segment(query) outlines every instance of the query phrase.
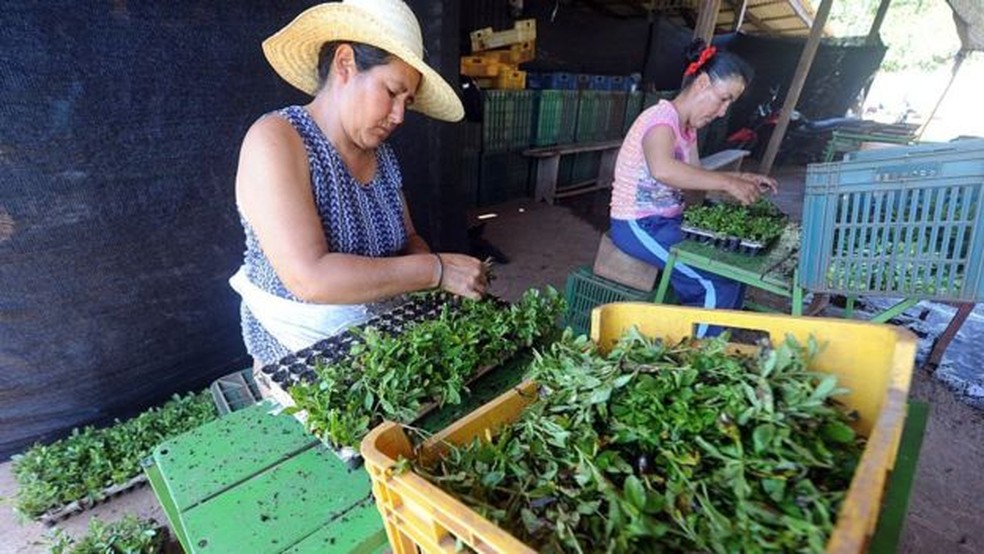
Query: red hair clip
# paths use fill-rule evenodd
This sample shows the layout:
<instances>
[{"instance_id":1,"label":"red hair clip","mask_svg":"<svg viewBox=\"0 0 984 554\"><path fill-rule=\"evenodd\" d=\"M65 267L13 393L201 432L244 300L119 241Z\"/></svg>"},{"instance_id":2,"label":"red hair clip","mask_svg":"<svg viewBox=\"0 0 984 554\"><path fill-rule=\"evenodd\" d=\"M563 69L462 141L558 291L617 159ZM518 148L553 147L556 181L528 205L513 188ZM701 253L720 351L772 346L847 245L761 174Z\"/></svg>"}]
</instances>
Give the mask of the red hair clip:
<instances>
[{"instance_id":1,"label":"red hair clip","mask_svg":"<svg viewBox=\"0 0 984 554\"><path fill-rule=\"evenodd\" d=\"M701 53L697 60L689 64L683 76L689 76L697 73L702 66L716 53L716 46L707 46Z\"/></svg>"}]
</instances>

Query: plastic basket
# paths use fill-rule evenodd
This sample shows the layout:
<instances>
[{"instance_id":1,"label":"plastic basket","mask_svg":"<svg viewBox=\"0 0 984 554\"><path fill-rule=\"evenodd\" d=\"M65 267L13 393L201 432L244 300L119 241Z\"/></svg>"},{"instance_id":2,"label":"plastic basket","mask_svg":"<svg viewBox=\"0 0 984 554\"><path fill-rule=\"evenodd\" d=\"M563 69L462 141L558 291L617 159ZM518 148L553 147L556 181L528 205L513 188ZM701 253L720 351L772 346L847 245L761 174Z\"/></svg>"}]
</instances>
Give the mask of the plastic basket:
<instances>
[{"instance_id":1,"label":"plastic basket","mask_svg":"<svg viewBox=\"0 0 984 554\"><path fill-rule=\"evenodd\" d=\"M643 108L643 104L644 94L641 92L631 92L627 94L625 116L623 121L622 130L623 137L626 134L641 112Z\"/></svg>"},{"instance_id":2,"label":"plastic basket","mask_svg":"<svg viewBox=\"0 0 984 554\"><path fill-rule=\"evenodd\" d=\"M614 91L609 93L611 100L610 108L607 119L605 122L605 127L604 138L609 139L620 139L623 135L623 127L627 105L627 93L620 91Z\"/></svg>"},{"instance_id":3,"label":"plastic basket","mask_svg":"<svg viewBox=\"0 0 984 554\"><path fill-rule=\"evenodd\" d=\"M591 312L595 307L612 302L629 302L638 301L643 302L653 300L656 291L644 291L628 287L607 279L595 275L589 267L582 267L569 274L565 288L565 297L567 308L564 319L566 325L570 327L578 334L585 334L589 332L591 321Z\"/></svg>"},{"instance_id":4,"label":"plastic basket","mask_svg":"<svg viewBox=\"0 0 984 554\"><path fill-rule=\"evenodd\" d=\"M979 151L955 148L943 151L927 151L900 158L850 161L810 165L807 173L803 212L803 242L799 265L800 276L805 287L816 292L972 302L984 301L984 208L981 204L984 181L984 158Z\"/></svg>"},{"instance_id":5,"label":"plastic basket","mask_svg":"<svg viewBox=\"0 0 984 554\"><path fill-rule=\"evenodd\" d=\"M578 97L577 91L569 90L542 90L536 92L534 96L534 123L532 131L531 143L535 146L546 146L573 142L576 122Z\"/></svg>"},{"instance_id":6,"label":"plastic basket","mask_svg":"<svg viewBox=\"0 0 984 554\"><path fill-rule=\"evenodd\" d=\"M826 346L814 359L816 370L837 375L841 384L853 391L842 398L848 408L859 412L858 431L869 438L827 546L827 552L850 553L863 552L875 527L888 474L893 467L905 419L906 404L917 340L911 332L890 326L851 321L631 303L605 305L592 311L591 337L605 349L633 325L645 335L662 337L674 343L691 334L699 323L766 331L776 344L790 334L803 343L812 335ZM410 471L399 473L393 469L400 457L417 459L425 463L445 454L448 444L465 444L476 438L485 438L513 419L536 397L534 385L527 383L504 394L432 437L415 451L400 425L386 422L373 430L362 442L361 451L373 483L373 491L394 552L451 552L458 540L479 552L525 553L534 551L425 479Z\"/></svg>"},{"instance_id":7,"label":"plastic basket","mask_svg":"<svg viewBox=\"0 0 984 554\"><path fill-rule=\"evenodd\" d=\"M608 92L599 91L581 90L579 94L575 135L575 142L594 142L604 139L604 134L607 124L607 117L611 108L611 99Z\"/></svg>"},{"instance_id":8,"label":"plastic basket","mask_svg":"<svg viewBox=\"0 0 984 554\"><path fill-rule=\"evenodd\" d=\"M216 379L210 386L210 393L220 416L251 406L260 401L262 397L253 374L253 368L250 367Z\"/></svg>"},{"instance_id":9,"label":"plastic basket","mask_svg":"<svg viewBox=\"0 0 984 554\"><path fill-rule=\"evenodd\" d=\"M533 114L533 91L523 90L492 90L484 92L483 150L488 153L499 153L523 149L529 146Z\"/></svg>"}]
</instances>

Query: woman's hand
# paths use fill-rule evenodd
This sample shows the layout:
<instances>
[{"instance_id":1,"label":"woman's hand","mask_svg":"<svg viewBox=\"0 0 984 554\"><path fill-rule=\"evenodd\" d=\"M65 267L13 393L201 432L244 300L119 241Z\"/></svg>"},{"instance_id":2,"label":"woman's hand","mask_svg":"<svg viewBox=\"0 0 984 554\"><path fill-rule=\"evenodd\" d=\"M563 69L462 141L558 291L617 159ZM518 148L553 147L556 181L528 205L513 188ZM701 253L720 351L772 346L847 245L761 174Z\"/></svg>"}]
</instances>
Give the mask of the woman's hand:
<instances>
[{"instance_id":1,"label":"woman's hand","mask_svg":"<svg viewBox=\"0 0 984 554\"><path fill-rule=\"evenodd\" d=\"M777 184L776 180L762 175L750 173L741 173L728 175L728 184L724 190L744 205L749 205L755 202L763 193L771 190L773 194L777 192Z\"/></svg>"},{"instance_id":2,"label":"woman's hand","mask_svg":"<svg viewBox=\"0 0 984 554\"><path fill-rule=\"evenodd\" d=\"M477 300L485 294L488 283L485 268L481 261L473 257L465 255L452 253L438 253L443 266L443 274L440 278L439 286L444 290L454 294Z\"/></svg>"},{"instance_id":3,"label":"woman's hand","mask_svg":"<svg viewBox=\"0 0 984 554\"><path fill-rule=\"evenodd\" d=\"M778 193L778 183L776 179L764 175L746 172L738 173L738 177L742 179L754 182L764 191L766 189L770 189L774 195Z\"/></svg>"}]
</instances>

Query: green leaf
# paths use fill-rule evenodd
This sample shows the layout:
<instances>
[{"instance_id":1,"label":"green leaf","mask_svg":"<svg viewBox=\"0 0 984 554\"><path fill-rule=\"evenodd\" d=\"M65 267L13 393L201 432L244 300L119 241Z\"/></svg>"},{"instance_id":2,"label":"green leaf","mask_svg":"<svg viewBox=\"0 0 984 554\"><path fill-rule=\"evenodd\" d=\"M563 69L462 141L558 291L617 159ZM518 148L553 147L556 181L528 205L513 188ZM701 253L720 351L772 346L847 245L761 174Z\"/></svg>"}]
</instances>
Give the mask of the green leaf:
<instances>
[{"instance_id":1,"label":"green leaf","mask_svg":"<svg viewBox=\"0 0 984 554\"><path fill-rule=\"evenodd\" d=\"M830 441L837 443L844 444L852 443L856 437L856 433L849 425L836 421L825 423L821 429L823 436Z\"/></svg>"},{"instance_id":2,"label":"green leaf","mask_svg":"<svg viewBox=\"0 0 984 554\"><path fill-rule=\"evenodd\" d=\"M755 428L752 435L753 441L753 447L756 453L761 453L766 451L770 448L773 438L775 435L775 427L771 424L761 424Z\"/></svg>"},{"instance_id":3,"label":"green leaf","mask_svg":"<svg viewBox=\"0 0 984 554\"><path fill-rule=\"evenodd\" d=\"M625 496L631 504L639 510L643 510L646 505L646 501L647 497L645 488L641 481L634 475L630 475L625 481L623 488Z\"/></svg>"},{"instance_id":4,"label":"green leaf","mask_svg":"<svg viewBox=\"0 0 984 554\"><path fill-rule=\"evenodd\" d=\"M500 471L492 471L482 476L481 482L485 487L492 488L498 485L504 478L504 473Z\"/></svg>"}]
</instances>

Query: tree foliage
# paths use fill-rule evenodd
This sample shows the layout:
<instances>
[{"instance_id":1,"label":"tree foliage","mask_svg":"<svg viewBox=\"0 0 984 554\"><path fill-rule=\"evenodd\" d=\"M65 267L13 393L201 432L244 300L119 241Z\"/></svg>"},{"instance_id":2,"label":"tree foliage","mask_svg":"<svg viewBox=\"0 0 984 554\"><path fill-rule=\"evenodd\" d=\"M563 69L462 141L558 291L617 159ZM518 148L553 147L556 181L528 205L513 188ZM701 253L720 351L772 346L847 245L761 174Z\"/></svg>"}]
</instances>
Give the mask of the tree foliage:
<instances>
[{"instance_id":1,"label":"tree foliage","mask_svg":"<svg viewBox=\"0 0 984 554\"><path fill-rule=\"evenodd\" d=\"M889 49L882 64L882 70L893 72L913 69L932 70L951 65L953 57L960 47L951 9L945 0L892 0L880 31L880 37ZM872 24L880 0L841 0L833 2L827 28L836 36L866 36Z\"/></svg>"}]
</instances>

